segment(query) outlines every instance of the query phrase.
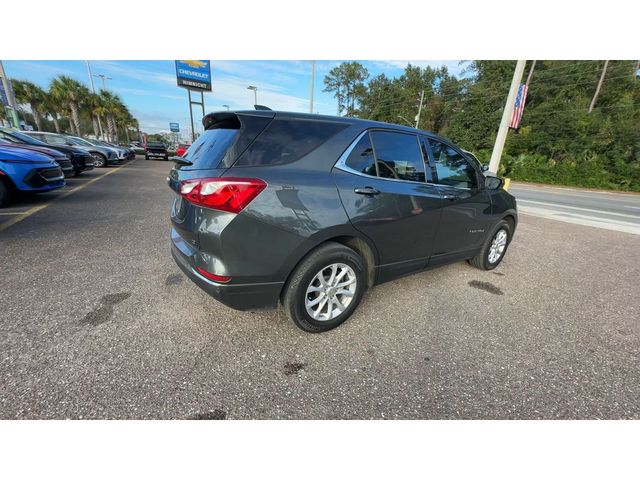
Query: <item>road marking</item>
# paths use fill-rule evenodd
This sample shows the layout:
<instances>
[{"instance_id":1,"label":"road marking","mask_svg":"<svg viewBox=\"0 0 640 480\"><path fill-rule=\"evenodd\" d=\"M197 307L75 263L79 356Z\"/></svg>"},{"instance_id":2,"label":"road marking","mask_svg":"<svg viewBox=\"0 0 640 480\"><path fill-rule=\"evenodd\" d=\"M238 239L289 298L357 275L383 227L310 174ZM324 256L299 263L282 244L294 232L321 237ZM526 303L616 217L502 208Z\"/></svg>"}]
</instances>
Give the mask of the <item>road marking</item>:
<instances>
[{"instance_id":1,"label":"road marking","mask_svg":"<svg viewBox=\"0 0 640 480\"><path fill-rule=\"evenodd\" d=\"M573 192L579 192L589 195L608 195L625 197L630 198L639 198L638 193L613 191L597 190L591 190L558 186L525 184L514 182L511 186L512 189L520 189L534 191L543 191L546 189Z\"/></svg>"},{"instance_id":2,"label":"road marking","mask_svg":"<svg viewBox=\"0 0 640 480\"><path fill-rule=\"evenodd\" d=\"M530 200L521 199L517 200L518 204L524 204L528 203L532 204L548 206L559 208L564 208L587 212L604 214L609 215L613 215L630 218L636 219L640 219L640 216L628 214L611 212L606 210L591 209L589 208L571 206L563 204L545 202Z\"/></svg>"},{"instance_id":3,"label":"road marking","mask_svg":"<svg viewBox=\"0 0 640 480\"><path fill-rule=\"evenodd\" d=\"M58 200L66 197L109 175L114 173L127 166L128 164L120 166L86 182L72 189L67 191L44 204L36 206L20 214L14 218L0 225L0 232L1 232L18 223L32 215L46 208Z\"/></svg>"},{"instance_id":4,"label":"road marking","mask_svg":"<svg viewBox=\"0 0 640 480\"><path fill-rule=\"evenodd\" d=\"M518 212L528 215L575 224L622 232L633 234L640 235L640 225L619 220L610 220L577 214L572 214L568 212L553 212L547 209L527 206L518 207Z\"/></svg>"},{"instance_id":5,"label":"road marking","mask_svg":"<svg viewBox=\"0 0 640 480\"><path fill-rule=\"evenodd\" d=\"M622 207L627 208L636 209L640 209L640 206L635 206L625 205Z\"/></svg>"}]
</instances>

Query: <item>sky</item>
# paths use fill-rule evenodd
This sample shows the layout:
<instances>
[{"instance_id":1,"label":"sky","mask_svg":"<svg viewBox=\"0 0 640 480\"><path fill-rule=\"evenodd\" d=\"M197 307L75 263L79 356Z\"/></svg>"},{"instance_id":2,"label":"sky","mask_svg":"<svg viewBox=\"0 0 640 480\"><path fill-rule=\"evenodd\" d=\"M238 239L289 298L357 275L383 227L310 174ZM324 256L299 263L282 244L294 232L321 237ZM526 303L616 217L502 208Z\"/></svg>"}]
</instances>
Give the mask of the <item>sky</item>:
<instances>
[{"instance_id":1,"label":"sky","mask_svg":"<svg viewBox=\"0 0 640 480\"><path fill-rule=\"evenodd\" d=\"M258 103L275 110L309 112L311 65L309 61L226 61L211 61L212 91L205 93L205 113L223 110L226 103L232 109L253 109L253 92L246 88L250 85L258 86ZM90 63L93 75L105 75L112 78L106 81L106 87L120 96L140 123L141 130L149 134L169 131L169 122L178 122L183 135L190 130L189 108L186 89L177 86L174 60L130 60L114 61L92 60ZM52 79L61 74L68 75L90 86L86 62L82 60L5 60L4 65L7 77L31 81L46 89ZM458 61L420 61L393 60L389 61L360 61L368 70L371 78L381 73L391 77L400 76L407 64L436 67L445 64L453 75L460 75L465 66ZM337 114L337 103L332 94L323 92L323 77L335 66L339 65L342 61L315 61L314 113L333 115ZM194 122L197 131L202 130L200 106L194 105ZM94 78L96 91L102 86L101 78Z\"/></svg>"}]
</instances>

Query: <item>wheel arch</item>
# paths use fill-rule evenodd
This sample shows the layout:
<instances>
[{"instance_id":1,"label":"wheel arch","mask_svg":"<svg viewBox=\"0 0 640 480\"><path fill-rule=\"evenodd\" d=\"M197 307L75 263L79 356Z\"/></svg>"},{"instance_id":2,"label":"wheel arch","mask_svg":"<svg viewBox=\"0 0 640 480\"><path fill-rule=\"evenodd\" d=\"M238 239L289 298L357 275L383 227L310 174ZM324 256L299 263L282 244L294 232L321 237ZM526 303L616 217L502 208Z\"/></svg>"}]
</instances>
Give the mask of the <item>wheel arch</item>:
<instances>
[{"instance_id":1,"label":"wheel arch","mask_svg":"<svg viewBox=\"0 0 640 480\"><path fill-rule=\"evenodd\" d=\"M293 256L295 260L290 263L287 267L286 279L284 283L279 297L282 298L291 276L298 266L313 252L324 244L333 242L341 244L353 250L361 256L365 265L367 280L366 285L367 289L372 287L375 283L376 271L375 267L378 265L378 254L376 249L372 242L367 238L361 235L354 228L351 228L340 231L330 231L326 232L321 236L316 236L312 237L304 244L304 248L300 249L297 255Z\"/></svg>"}]
</instances>

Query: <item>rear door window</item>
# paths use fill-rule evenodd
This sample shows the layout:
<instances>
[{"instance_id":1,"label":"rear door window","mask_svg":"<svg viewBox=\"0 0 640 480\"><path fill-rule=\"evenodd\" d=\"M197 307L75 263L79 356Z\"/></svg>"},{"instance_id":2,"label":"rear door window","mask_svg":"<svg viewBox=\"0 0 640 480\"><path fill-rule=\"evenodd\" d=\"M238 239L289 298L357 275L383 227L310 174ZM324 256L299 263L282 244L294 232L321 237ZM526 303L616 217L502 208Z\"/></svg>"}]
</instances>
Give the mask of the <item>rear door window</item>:
<instances>
[{"instance_id":1,"label":"rear door window","mask_svg":"<svg viewBox=\"0 0 640 480\"><path fill-rule=\"evenodd\" d=\"M260 166L284 164L296 161L308 154L349 125L345 123L296 119L279 119L275 118L268 126L240 157L234 166Z\"/></svg>"},{"instance_id":2,"label":"rear door window","mask_svg":"<svg viewBox=\"0 0 640 480\"><path fill-rule=\"evenodd\" d=\"M379 177L393 179L420 182L425 182L425 170L424 163L417 136L412 134L408 134L396 132L380 131L372 131L371 134L377 167Z\"/></svg>"},{"instance_id":3,"label":"rear door window","mask_svg":"<svg viewBox=\"0 0 640 480\"><path fill-rule=\"evenodd\" d=\"M376 176L377 174L375 166L375 160L369 135L367 132L359 141L353 149L346 161L346 166L353 170L367 175Z\"/></svg>"}]
</instances>

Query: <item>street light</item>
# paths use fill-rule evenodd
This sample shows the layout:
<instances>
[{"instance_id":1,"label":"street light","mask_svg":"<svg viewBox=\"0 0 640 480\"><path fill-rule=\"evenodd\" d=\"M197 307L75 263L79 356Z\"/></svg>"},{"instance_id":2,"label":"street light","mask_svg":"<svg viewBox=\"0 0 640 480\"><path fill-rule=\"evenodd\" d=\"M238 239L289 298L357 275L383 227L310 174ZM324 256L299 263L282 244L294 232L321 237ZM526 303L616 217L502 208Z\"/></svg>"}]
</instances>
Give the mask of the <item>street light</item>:
<instances>
[{"instance_id":1,"label":"street light","mask_svg":"<svg viewBox=\"0 0 640 480\"><path fill-rule=\"evenodd\" d=\"M257 93L258 87L254 86L248 86L247 89L255 91L254 92L254 106L258 104L257 99Z\"/></svg>"},{"instance_id":2,"label":"street light","mask_svg":"<svg viewBox=\"0 0 640 480\"><path fill-rule=\"evenodd\" d=\"M95 74L92 76L103 79L102 80L102 84L103 90L106 90L106 87L105 80L111 80L112 78L113 77L109 77L103 74Z\"/></svg>"},{"instance_id":3,"label":"street light","mask_svg":"<svg viewBox=\"0 0 640 480\"><path fill-rule=\"evenodd\" d=\"M223 105L222 106L226 108L227 111L229 111L229 105L225 105L227 104Z\"/></svg>"},{"instance_id":4,"label":"street light","mask_svg":"<svg viewBox=\"0 0 640 480\"><path fill-rule=\"evenodd\" d=\"M398 115L399 118L405 121L408 125L409 126L413 126L412 122L411 122L407 119L404 117L400 115Z\"/></svg>"}]
</instances>

